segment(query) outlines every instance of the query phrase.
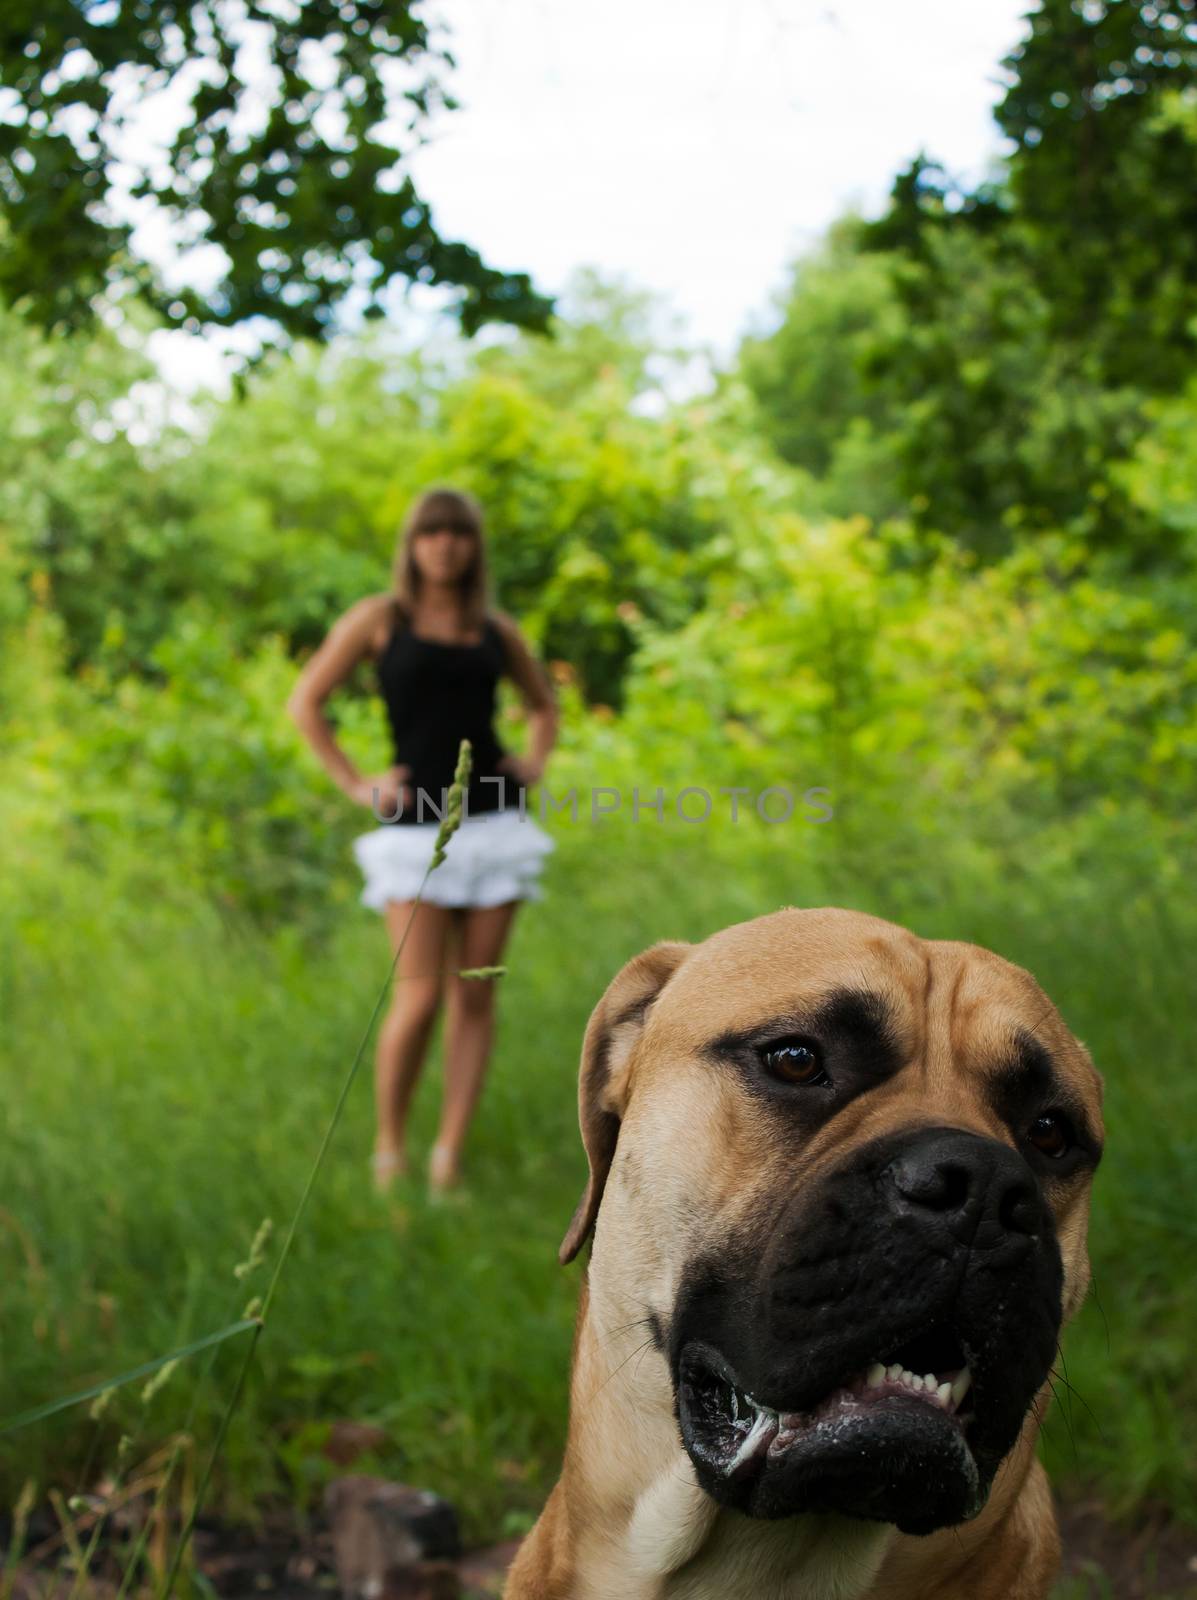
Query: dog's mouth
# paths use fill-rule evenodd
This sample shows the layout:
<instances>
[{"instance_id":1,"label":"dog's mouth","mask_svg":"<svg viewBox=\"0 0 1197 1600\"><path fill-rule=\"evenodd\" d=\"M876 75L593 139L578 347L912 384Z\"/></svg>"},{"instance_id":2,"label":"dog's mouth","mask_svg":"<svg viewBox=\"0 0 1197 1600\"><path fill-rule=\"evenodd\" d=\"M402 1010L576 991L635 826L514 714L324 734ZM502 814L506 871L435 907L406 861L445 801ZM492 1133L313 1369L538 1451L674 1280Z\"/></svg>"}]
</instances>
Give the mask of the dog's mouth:
<instances>
[{"instance_id":1,"label":"dog's mouth","mask_svg":"<svg viewBox=\"0 0 1197 1600\"><path fill-rule=\"evenodd\" d=\"M950 1326L936 1325L895 1347L879 1349L874 1360L847 1373L812 1401L789 1407L745 1387L726 1358L707 1344L691 1343L682 1351L677 1377L678 1412L685 1446L708 1491L754 1515L781 1516L802 1509L833 1509L897 1522L919 1532L908 1513L909 1492L932 1489L931 1498L952 1500L955 1521L970 1513L979 1481L968 1439L974 1416L973 1376L963 1344Z\"/></svg>"},{"instance_id":2,"label":"dog's mouth","mask_svg":"<svg viewBox=\"0 0 1197 1600\"><path fill-rule=\"evenodd\" d=\"M735 1382L726 1363L714 1353L692 1345L683 1362L682 1402L694 1427L695 1443L725 1477L736 1478L751 1472L764 1457L779 1458L815 1430L845 1416L862 1415L881 1407L893 1414L894 1402L935 1409L964 1433L971 1414L967 1404L973 1376L962 1355L931 1365L925 1353L902 1348L890 1359L875 1361L835 1386L823 1399L808 1409L787 1411L765 1404Z\"/></svg>"}]
</instances>

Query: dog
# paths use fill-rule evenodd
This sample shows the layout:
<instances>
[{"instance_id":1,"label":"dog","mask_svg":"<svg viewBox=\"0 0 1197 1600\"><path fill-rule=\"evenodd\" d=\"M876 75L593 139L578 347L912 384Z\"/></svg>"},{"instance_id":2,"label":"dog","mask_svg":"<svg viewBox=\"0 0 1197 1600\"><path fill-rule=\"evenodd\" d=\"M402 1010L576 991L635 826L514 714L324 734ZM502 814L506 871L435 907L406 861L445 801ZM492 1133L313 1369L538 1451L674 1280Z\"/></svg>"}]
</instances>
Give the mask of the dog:
<instances>
[{"instance_id":1,"label":"dog","mask_svg":"<svg viewBox=\"0 0 1197 1600\"><path fill-rule=\"evenodd\" d=\"M509 1572L505 1600L1034 1600L1047 1595L1061 1554L1049 1486L1034 1451L1062 1329L1088 1291L1088 1198L1103 1142L1102 1083L1089 1054L1027 971L972 943L924 940L895 924L859 912L789 907L719 931L698 944L665 939L626 962L589 1017L580 1060L579 1113L590 1178L559 1255L567 1264L593 1234L574 1335L568 1438L561 1476Z\"/></svg>"}]
</instances>

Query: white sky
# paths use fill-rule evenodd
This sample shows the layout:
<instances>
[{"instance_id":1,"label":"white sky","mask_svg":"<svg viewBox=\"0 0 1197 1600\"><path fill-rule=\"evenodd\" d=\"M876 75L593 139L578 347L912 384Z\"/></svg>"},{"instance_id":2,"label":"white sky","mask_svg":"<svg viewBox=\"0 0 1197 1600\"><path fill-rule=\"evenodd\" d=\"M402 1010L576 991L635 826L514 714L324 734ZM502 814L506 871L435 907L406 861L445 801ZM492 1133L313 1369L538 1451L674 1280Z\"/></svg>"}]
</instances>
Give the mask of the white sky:
<instances>
[{"instance_id":1,"label":"white sky","mask_svg":"<svg viewBox=\"0 0 1197 1600\"><path fill-rule=\"evenodd\" d=\"M433 125L431 144L416 152L409 166L443 236L469 242L495 268L529 271L540 290L558 293L573 269L586 264L663 295L687 341L727 354L750 324L768 322L771 296L784 284L787 264L850 205L876 212L897 172L921 147L963 175L980 176L1001 148L990 111L1000 94L998 63L1020 37L1030 0L601 0L439 0L424 16L442 22L459 66L446 82L462 106ZM197 349L184 336L158 336L164 373L185 388L220 369L216 352Z\"/></svg>"},{"instance_id":2,"label":"white sky","mask_svg":"<svg viewBox=\"0 0 1197 1600\"><path fill-rule=\"evenodd\" d=\"M851 203L879 207L897 170L923 146L954 168L978 173L999 148L990 110L999 94L997 64L1019 37L1027 0L602 0L440 0L459 68L452 84L463 108L444 119L434 147L418 152L411 166L443 232L468 240L496 267L527 269L552 292L579 262L620 271L665 294L689 318L695 338L728 345L783 277L784 265Z\"/></svg>"}]
</instances>

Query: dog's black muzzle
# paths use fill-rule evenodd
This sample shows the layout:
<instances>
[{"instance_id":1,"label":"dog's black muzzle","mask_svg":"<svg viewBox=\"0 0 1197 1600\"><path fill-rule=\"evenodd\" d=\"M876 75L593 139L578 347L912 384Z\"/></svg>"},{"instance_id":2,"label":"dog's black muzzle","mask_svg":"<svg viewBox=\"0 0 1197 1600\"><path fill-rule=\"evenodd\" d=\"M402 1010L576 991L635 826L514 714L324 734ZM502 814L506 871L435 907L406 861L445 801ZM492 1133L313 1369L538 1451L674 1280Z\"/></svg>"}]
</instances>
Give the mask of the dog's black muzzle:
<instances>
[{"instance_id":1,"label":"dog's black muzzle","mask_svg":"<svg viewBox=\"0 0 1197 1600\"><path fill-rule=\"evenodd\" d=\"M997 1467L1014 1443L1055 1356L1061 1319L1063 1271L1054 1222L1034 1173L1016 1150L995 1140L950 1127L924 1127L864 1145L814 1188L797 1187L755 1231L691 1267L679 1292L667 1340L682 1438L704 1488L717 1500L754 1516L776 1517L823 1509L892 1522L905 1532L924 1533L968 1519L982 1507Z\"/></svg>"}]
</instances>

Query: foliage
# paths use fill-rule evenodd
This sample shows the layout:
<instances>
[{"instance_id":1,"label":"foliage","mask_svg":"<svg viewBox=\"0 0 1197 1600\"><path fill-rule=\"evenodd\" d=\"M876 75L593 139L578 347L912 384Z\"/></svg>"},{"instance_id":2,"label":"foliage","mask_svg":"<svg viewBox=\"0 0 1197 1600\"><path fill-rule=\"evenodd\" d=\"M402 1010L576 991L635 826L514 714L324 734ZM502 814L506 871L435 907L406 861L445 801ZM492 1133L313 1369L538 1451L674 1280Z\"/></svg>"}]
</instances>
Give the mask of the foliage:
<instances>
[{"instance_id":1,"label":"foliage","mask_svg":"<svg viewBox=\"0 0 1197 1600\"><path fill-rule=\"evenodd\" d=\"M231 1434L221 1484L227 1506L278 1483L307 1498L326 1471L319 1442L337 1415L375 1416L395 1439L382 1465L464 1499L478 1536L519 1530L542 1497L559 1449L574 1287L550 1263L580 1180L573 1074L584 1017L618 964L657 937L694 937L784 902L856 904L936 936L975 939L1032 968L1094 1051L1109 1086L1110 1150L1098 1181L1093 1246L1114 1357L1091 1310L1066 1345L1079 1448L1050 1419L1046 1448L1059 1480L1094 1483L1121 1510L1157 1499L1192 1521L1197 1488L1180 1419L1192 1396L1190 1225L1174 1206L1193 1156L1193 1081L1174 1019L1185 1012L1197 716L1197 384L1185 375L1191 354L1190 237L1165 261L1165 222L1188 217L1177 165L1193 141L1188 6L1048 2L1027 41L1003 112L1017 147L999 181L962 194L924 162L902 177L880 225L847 219L796 273L774 332L754 336L711 392L674 404L666 394L686 355L664 344L648 297L585 273L564 294L547 340L521 328L410 349L395 329L296 345L262 363L236 394L169 416L140 347L150 312L48 333L31 310L0 309L0 864L12 889L0 910L0 1002L18 1093L5 1108L6 1373L12 1409L171 1348L227 1320L228 1264L264 1213L287 1215L372 989L382 935L358 908L348 843L371 820L336 793L282 710L301 661L348 604L386 585L400 520L417 491L445 480L475 491L486 507L496 602L516 616L557 683L563 731L546 779L558 842L547 904L517 928L508 1011L535 1024L501 1043L474 1156L483 1205L448 1218L412 1200L393 1217L372 1208L364 1162L370 1108L359 1096L248 1405ZM131 1428L150 1450L173 1422L119 1407L106 1433L65 1417L19 1445L21 1470L77 1475ZM386 761L385 725L366 669L328 705L344 745L364 771ZM733 822L730 789L791 791L791 820L768 826L751 798ZM194 1382L197 1433L209 1438L224 1399L221 1366ZM1071 209L1067 169L1087 139L1109 158ZM1163 32L1177 44L1120 79L1114 62ZM714 819L697 827L677 814L682 789L709 792ZM1105 279L1089 270L1102 249L1096 195L1112 208ZM586 798L602 786L621 796L614 815L595 823ZM88 14L88 27L149 25L124 8ZM502 734L518 748L521 711L505 685ZM469 1339L481 1307L495 1338Z\"/></svg>"},{"instance_id":2,"label":"foliage","mask_svg":"<svg viewBox=\"0 0 1197 1600\"><path fill-rule=\"evenodd\" d=\"M530 340L517 333L478 352L473 365L477 371L497 373L511 377L548 404L561 409L579 403L598 383L612 383L634 401L654 393L661 378L689 361L689 351L680 347L663 348L658 326L665 313L659 298L588 268L579 268L570 276L558 300L558 309L548 327L555 347L547 351L543 340Z\"/></svg>"},{"instance_id":3,"label":"foliage","mask_svg":"<svg viewBox=\"0 0 1197 1600\"><path fill-rule=\"evenodd\" d=\"M1139 514L1158 530L1157 541L1163 560L1163 571L1175 573L1192 572L1197 565L1197 435L1194 424L1197 414L1197 382L1192 381L1180 395L1153 401L1145 411L1146 425L1131 458L1115 467L1117 481Z\"/></svg>"},{"instance_id":4,"label":"foliage","mask_svg":"<svg viewBox=\"0 0 1197 1600\"><path fill-rule=\"evenodd\" d=\"M1016 145L1010 168L1011 202L1028 235L1027 247L1062 337L1090 343L1107 382L1156 390L1175 388L1189 373L1197 346L1197 201L1192 182L1197 126L1181 109L1197 90L1197 5L1194 0L1044 0L1029 19L1029 35L1005 64L1013 79L995 114L999 127Z\"/></svg>"},{"instance_id":5,"label":"foliage","mask_svg":"<svg viewBox=\"0 0 1197 1600\"><path fill-rule=\"evenodd\" d=\"M880 520L908 515L925 533L937 530L989 560L1009 552L1019 538L1065 529L1104 549L1120 549L1133 564L1158 560L1157 530L1135 512L1110 467L1132 450L1144 426L1142 392L1105 385L1093 348L1061 344L1054 338L1052 309L1029 266L1005 258L997 241L983 234L945 228L928 231L917 254L858 252L860 233L849 235L826 260L799 268L777 332L744 348L742 372L757 397L769 435L787 458L808 466L824 461L824 505L841 515L858 509ZM836 371L835 382L825 381L815 351Z\"/></svg>"},{"instance_id":6,"label":"foliage","mask_svg":"<svg viewBox=\"0 0 1197 1600\"><path fill-rule=\"evenodd\" d=\"M1110 1143L1096 1186L1091 1236L1098 1294L1064 1339L1070 1392L1049 1411L1045 1446L1060 1491L1101 1490L1118 1511L1161 1500L1191 1520L1197 1513L1194 1462L1183 1420L1197 1402L1192 1361L1192 1221L1177 1204L1193 1154L1197 1085L1175 1017L1185 1011L1193 917L1186 859L1164 866L1174 847L1133 810L1050 827L1031 817L971 829L908 795L902 813L840 838L837 827L710 825L552 823L558 842L544 902L518 919L501 1000L496 1059L469 1151L473 1203L452 1210L426 1205L418 1182L387 1207L369 1189L369 1087L353 1096L221 1461L220 1506L245 1515L271 1489L311 1506L334 1468L319 1448L329 1423L348 1415L383 1426L382 1470L448 1494L462 1509L471 1541L523 1530L559 1467L577 1273L558 1268L555 1252L584 1180L574 1081L588 1011L622 961L659 937L693 938L782 904L841 903L900 919L927 936L978 940L1031 967L1092 1050L1106 1078ZM225 1324L249 1292L232 1275L262 1217L290 1215L390 955L381 929L362 912L315 931L299 920L271 934L213 906L177 877L177 857L127 836L98 861L15 854L9 830L0 835L5 880L20 886L0 907L0 983L9 1049L23 1088L5 1099L0 1157L4 1415L101 1379ZM0 1493L9 1505L25 1478L74 1484L130 1433L139 1459L193 1417L200 1457L210 1443L241 1356L179 1370L149 1409L122 1390L99 1425L81 1409L1 1442ZM434 1136L439 1072L434 1059L417 1101L414 1134L421 1153Z\"/></svg>"},{"instance_id":7,"label":"foliage","mask_svg":"<svg viewBox=\"0 0 1197 1600\"><path fill-rule=\"evenodd\" d=\"M739 352L739 372L760 404L762 422L779 454L819 478L830 509L840 514L890 515L899 509L900 499L889 431L897 419L891 397L870 381L869 367L875 351L900 336L904 316L888 260L859 248L860 224L847 218L833 228L821 247L795 264L789 289L774 306L781 319L774 332L744 339ZM860 471L859 456L864 440L883 456L879 474Z\"/></svg>"},{"instance_id":8,"label":"foliage","mask_svg":"<svg viewBox=\"0 0 1197 1600\"><path fill-rule=\"evenodd\" d=\"M99 326L71 339L47 337L12 312L0 309L0 614L11 621L25 612L30 572L40 571L53 587L56 609L65 626L67 666L75 668L94 654L105 625L105 601L113 591L139 592L146 612L168 610L186 579L168 488L150 476L129 434L137 419L136 392L153 370L146 359Z\"/></svg>"},{"instance_id":9,"label":"foliage","mask_svg":"<svg viewBox=\"0 0 1197 1600\"><path fill-rule=\"evenodd\" d=\"M90 472L86 512L52 542L23 511L19 568L46 572L72 644L71 662L157 676L153 649L183 603L203 601L225 620L237 649L250 651L264 634L279 633L293 653L314 647L338 611L387 583L400 522L411 499L431 481L451 480L477 492L488 512L495 583L501 602L518 613L545 654L571 662L592 700L617 705L634 641L629 619L641 615L675 626L701 604L711 573L736 558L731 522L751 525L762 497L784 495L792 478L745 439L722 445L701 410L659 421L630 410L641 367L629 356L622 367L608 360L614 334L591 317L550 343L527 335L515 347L435 362L368 338L322 351L304 345L249 380L244 398L214 410L199 440L169 430L140 454L109 423L107 451L94 436L95 400L73 404L65 383L68 341L36 341L55 379L26 400L24 429L50 476L54 450L67 438Z\"/></svg>"},{"instance_id":10,"label":"foliage","mask_svg":"<svg viewBox=\"0 0 1197 1600\"><path fill-rule=\"evenodd\" d=\"M1177 391L1191 372L1197 328L1197 212L1191 176L1197 147L1197 11L1192 0L1046 0L1028 19L1028 34L1005 64L1008 87L995 116L1012 149L1000 175L969 191L923 154L898 176L883 217L841 232L823 261L797 263L776 332L745 343L740 369L757 396L767 431L788 459L826 472L829 510L909 516L922 532L941 532L990 560L1010 552L1018 538L1064 530L1122 555L1131 570L1160 563L1169 546L1126 494L1115 464L1131 455L1145 425L1148 396Z\"/></svg>"},{"instance_id":11,"label":"foliage","mask_svg":"<svg viewBox=\"0 0 1197 1600\"><path fill-rule=\"evenodd\" d=\"M978 232L994 240L1006 261L1029 268L1050 310L1052 339L1090 348L1104 383L1156 391L1173 389L1188 376L1197 337L1197 209L1191 179L1197 125L1191 111L1197 84L1197 3L1193 0L1043 0L1028 17L1026 37L1004 63L1008 89L995 111L996 123L1013 145L1003 182L964 192L939 166L921 156L896 181L889 210L870 232L877 245L917 256L930 238L943 231Z\"/></svg>"},{"instance_id":12,"label":"foliage","mask_svg":"<svg viewBox=\"0 0 1197 1600\"><path fill-rule=\"evenodd\" d=\"M1044 819L1078 814L1133 793L1159 814L1181 818L1190 800L1197 747L1197 675L1188 646L1194 598L1167 585L1128 594L1117 570L1092 563L1076 545L1025 547L1002 562L982 568L945 546L930 571L894 569L894 552L914 538L908 530L880 541L860 519L813 529L794 519L774 526L769 543L743 561L709 606L678 631L643 628L620 731L629 757L651 746L660 768L677 773L696 769L759 785L765 773L796 786L831 785L838 816L849 818L900 792L917 806L974 804L982 815L1007 806Z\"/></svg>"},{"instance_id":13,"label":"foliage","mask_svg":"<svg viewBox=\"0 0 1197 1600\"><path fill-rule=\"evenodd\" d=\"M192 329L267 318L293 336L324 337L344 303L378 316L397 280L457 288L456 312L467 333L492 320L542 328L552 307L523 274L494 271L467 245L442 239L402 163L431 113L456 106L439 81L452 56L434 43L417 0L320 0L154 3L138 0L10 0L0 31L0 177L6 246L0 257L0 294L49 326L77 327L89 319L100 297L116 286L136 287L166 321ZM137 253L136 226L150 216L167 219L207 286L185 287ZM127 134L149 99L175 128L144 156Z\"/></svg>"},{"instance_id":14,"label":"foliage","mask_svg":"<svg viewBox=\"0 0 1197 1600\"><path fill-rule=\"evenodd\" d=\"M609 361L594 319L541 340L434 358L368 339L297 351L254 376L243 397L214 407L199 437L169 429L141 448L112 421L142 369L101 342L45 339L9 316L16 334L12 399L24 450L11 458L5 543L10 660L42 661L39 683L18 672L7 689L11 767L87 851L136 827L149 848L172 847L189 881L271 922L348 890L337 870L358 820L348 813L281 711L297 662L350 602L385 585L400 515L425 483L449 480L476 491L488 511L495 591L569 690L584 759L632 773L649 751L660 779L700 767L725 783L780 780L831 786L840 817L904 791L913 803L1015 806L1042 816L1079 815L1133 789L1164 818L1185 814L1197 741L1197 697L1189 647L1197 601L1190 560L1185 397L1164 410L1115 484L1170 565L1131 576L1123 553L1048 528L1031 543L1012 504L1006 524L1011 552L979 566L968 550L891 514L879 529L860 515L829 520L819 507L829 482L779 464L753 435L753 410L736 386L655 417L634 414L632 386L646 369L634 343L625 368ZM1017 431L1017 367L1004 423L978 399L973 422L995 475L1050 478L1069 441L1048 424L1069 414L1067 392L1045 391L1039 423ZM384 729L366 667L330 708L365 771L385 761ZM918 436L929 461L950 455L952 418L896 403L886 445ZM828 477L845 494L850 481L837 445ZM988 279L974 272L973 292L988 305Z\"/></svg>"}]
</instances>

